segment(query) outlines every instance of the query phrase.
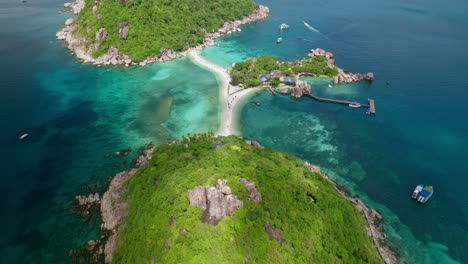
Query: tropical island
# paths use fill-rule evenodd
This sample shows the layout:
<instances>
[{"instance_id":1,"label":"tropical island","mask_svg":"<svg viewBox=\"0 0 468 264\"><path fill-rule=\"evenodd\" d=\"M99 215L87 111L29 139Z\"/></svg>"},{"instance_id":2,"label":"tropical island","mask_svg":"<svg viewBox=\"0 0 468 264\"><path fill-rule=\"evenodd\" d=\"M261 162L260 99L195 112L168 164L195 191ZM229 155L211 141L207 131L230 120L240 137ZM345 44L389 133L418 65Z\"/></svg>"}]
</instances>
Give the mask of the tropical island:
<instances>
[{"instance_id":1,"label":"tropical island","mask_svg":"<svg viewBox=\"0 0 468 264\"><path fill-rule=\"evenodd\" d=\"M337 187L318 167L302 161L286 153L279 153L263 147L256 141L245 140L236 136L216 137L211 133L188 136L154 148L150 145L137 160L139 168L117 174L111 181L108 190L102 195L77 196L75 200L85 212L93 206L99 209L102 219L101 228L105 235L101 239L89 241L84 249L72 251L72 260L78 262L97 263L101 261L110 263L396 263L396 259L392 252L384 246L378 223L382 217L375 211L368 208L357 199L348 197L343 189Z\"/></svg>"},{"instance_id":2,"label":"tropical island","mask_svg":"<svg viewBox=\"0 0 468 264\"><path fill-rule=\"evenodd\" d=\"M241 25L249 23L266 18L269 14L269 8L256 4L251 0L229 1L231 0L197 1L183 0L175 2L160 0L143 1L129 0L112 1L108 0L78 0L72 3L66 3L65 6L78 16L75 20L71 18L66 21L64 27L56 35L58 39L64 40L68 43L68 47L82 62L100 65L138 65L143 66L149 63L171 60L186 55L188 50L214 44L213 41L223 35L239 31Z\"/></svg>"},{"instance_id":3,"label":"tropical island","mask_svg":"<svg viewBox=\"0 0 468 264\"><path fill-rule=\"evenodd\" d=\"M333 83L349 83L361 81L371 81L375 78L371 72L365 74L353 73L348 72L335 65L335 57L333 53L318 48L316 49L311 49L307 58L290 62L281 62L276 57L265 55L255 58L250 58L243 62L235 63L230 71L231 85L247 88L267 85L271 87L277 87L283 84L287 86L297 86L300 82L299 78L302 76L310 76L317 77L324 76L332 79Z\"/></svg>"}]
</instances>

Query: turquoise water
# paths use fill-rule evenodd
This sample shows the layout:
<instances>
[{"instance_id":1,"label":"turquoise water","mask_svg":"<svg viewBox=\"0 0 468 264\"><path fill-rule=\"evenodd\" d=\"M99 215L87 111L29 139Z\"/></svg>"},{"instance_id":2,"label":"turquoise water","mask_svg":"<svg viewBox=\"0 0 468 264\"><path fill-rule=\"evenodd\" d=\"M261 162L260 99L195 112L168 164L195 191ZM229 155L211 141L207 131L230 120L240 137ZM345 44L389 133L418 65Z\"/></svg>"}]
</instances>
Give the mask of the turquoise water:
<instances>
[{"instance_id":1,"label":"turquoise water","mask_svg":"<svg viewBox=\"0 0 468 264\"><path fill-rule=\"evenodd\" d=\"M327 79L310 80L315 94L364 102L368 97L376 99L378 115L366 117L362 110L316 102L305 98L298 100L262 92L250 100L261 102L260 107L247 103L242 110L241 125L243 134L277 150L288 151L323 168L328 174L365 201L383 212L390 242L399 248L403 258L410 263L468 263L468 199L465 195L468 140L468 124L463 121L468 108L464 102L467 97L464 69L468 67L465 49L468 45L466 2L454 1L449 4L433 1L343 1L265 0L273 14L268 20L244 27L242 32L228 36L202 51L205 58L224 66L251 56L269 53L286 60L304 57L310 48L322 47L335 53L338 64L351 71L374 71L376 82L342 85L329 89ZM186 59L140 68L101 68L79 64L53 36L70 14L60 12L64 1L44 0L22 4L18 1L0 0L0 22L7 26L1 29L0 53L4 62L1 67L0 112L2 127L0 134L2 172L0 190L3 195L0 244L2 263L67 263L69 250L81 247L86 240L98 238L99 218L93 217L85 221L70 212L68 202L77 194L103 190L110 175L129 167L138 147L149 142L162 143L185 134L200 131L215 131L219 124L219 88L215 76ZM433 183L436 192L428 204L420 207L407 197L418 183ZM128 157L118 159L112 153L128 147L135 149ZM281 34L276 28L285 22L292 27ZM305 27L302 20L319 29L319 34ZM17 140L22 133L31 134L25 141ZM284 41L278 45L274 42L280 35Z\"/></svg>"},{"instance_id":2,"label":"turquoise water","mask_svg":"<svg viewBox=\"0 0 468 264\"><path fill-rule=\"evenodd\" d=\"M139 147L150 142L157 144L163 143L188 133L217 130L219 125L219 93L218 84L213 74L196 66L188 59L140 68L117 69L101 68L79 64L63 47L63 43L55 40L55 32L69 15L59 14L63 1L31 2L22 5L18 2L0 2L0 21L7 26L0 31L2 41L0 52L3 59L0 104L2 127L0 134L2 172L0 190L3 196L1 207L2 212L0 245L1 251L0 263L69 263L68 251L82 246L86 240L99 238L98 230L99 222L97 216L84 221L71 212L68 204L76 194L102 191L109 177L117 172L130 167ZM133 150L128 157L114 157L114 153L131 146ZM21 142L18 137L25 132L30 135Z\"/></svg>"}]
</instances>

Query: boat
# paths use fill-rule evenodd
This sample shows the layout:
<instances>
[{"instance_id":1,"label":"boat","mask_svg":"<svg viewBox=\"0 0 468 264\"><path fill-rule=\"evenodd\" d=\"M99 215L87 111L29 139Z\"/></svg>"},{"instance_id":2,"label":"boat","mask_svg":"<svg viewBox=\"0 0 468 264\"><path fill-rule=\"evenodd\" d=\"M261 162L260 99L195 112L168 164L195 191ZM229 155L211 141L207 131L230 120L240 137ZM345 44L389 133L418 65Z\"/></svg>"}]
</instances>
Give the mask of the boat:
<instances>
[{"instance_id":1,"label":"boat","mask_svg":"<svg viewBox=\"0 0 468 264\"><path fill-rule=\"evenodd\" d=\"M28 136L28 134L25 134L21 135L19 139L22 140Z\"/></svg>"},{"instance_id":2,"label":"boat","mask_svg":"<svg viewBox=\"0 0 468 264\"><path fill-rule=\"evenodd\" d=\"M349 107L355 108L357 108L361 107L361 104L354 102L356 103L351 103L350 102Z\"/></svg>"},{"instance_id":3,"label":"boat","mask_svg":"<svg viewBox=\"0 0 468 264\"><path fill-rule=\"evenodd\" d=\"M308 24L307 22L303 21L303 23L306 27L315 32L320 33L317 29Z\"/></svg>"},{"instance_id":4,"label":"boat","mask_svg":"<svg viewBox=\"0 0 468 264\"><path fill-rule=\"evenodd\" d=\"M366 115L370 115L371 114L371 110L369 107L366 111Z\"/></svg>"},{"instance_id":5,"label":"boat","mask_svg":"<svg viewBox=\"0 0 468 264\"><path fill-rule=\"evenodd\" d=\"M280 30L284 30L289 28L289 25L283 23L283 25L282 23L279 27Z\"/></svg>"},{"instance_id":6,"label":"boat","mask_svg":"<svg viewBox=\"0 0 468 264\"><path fill-rule=\"evenodd\" d=\"M429 185L425 186L422 184L418 184L420 185L417 185L411 197L421 203L426 203L431 197L434 191L432 186Z\"/></svg>"},{"instance_id":7,"label":"boat","mask_svg":"<svg viewBox=\"0 0 468 264\"><path fill-rule=\"evenodd\" d=\"M329 83L328 88L332 88L332 84L331 86Z\"/></svg>"},{"instance_id":8,"label":"boat","mask_svg":"<svg viewBox=\"0 0 468 264\"><path fill-rule=\"evenodd\" d=\"M276 42L277 43L278 43L282 42L282 38L281 37L277 39Z\"/></svg>"}]
</instances>

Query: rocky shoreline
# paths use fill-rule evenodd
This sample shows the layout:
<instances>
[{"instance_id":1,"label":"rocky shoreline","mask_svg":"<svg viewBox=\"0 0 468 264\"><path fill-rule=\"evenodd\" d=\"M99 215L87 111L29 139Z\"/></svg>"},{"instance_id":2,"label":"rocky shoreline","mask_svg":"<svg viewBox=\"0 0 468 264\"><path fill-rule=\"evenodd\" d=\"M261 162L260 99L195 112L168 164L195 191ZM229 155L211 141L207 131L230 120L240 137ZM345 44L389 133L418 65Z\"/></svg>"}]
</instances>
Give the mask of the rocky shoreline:
<instances>
[{"instance_id":1,"label":"rocky shoreline","mask_svg":"<svg viewBox=\"0 0 468 264\"><path fill-rule=\"evenodd\" d=\"M82 216L88 216L90 208L98 206L100 212L102 223L100 227L103 236L98 240L91 240L86 243L84 250L73 250L69 253L72 258L72 263L100 263L104 260L104 263L111 263L112 259L112 254L118 246L118 234L124 228L123 221L127 217L128 201L121 199L125 193L124 183L129 179L137 172L139 168L146 166L151 158L153 150L153 145L149 144L142 154L134 161L138 168L127 171L120 172L113 176L106 191L101 197L98 192L87 195L79 195L75 197L74 201L81 209L79 214Z\"/></svg>"},{"instance_id":2,"label":"rocky shoreline","mask_svg":"<svg viewBox=\"0 0 468 264\"><path fill-rule=\"evenodd\" d=\"M307 55L311 58L318 56L322 56L325 57L327 61L328 67L332 68L336 68L338 70L338 74L332 79L335 84L344 83L352 83L362 81L374 81L374 75L371 71L365 74L359 73L350 73L339 67L335 63L335 57L333 53L324 50L319 48L311 49Z\"/></svg>"},{"instance_id":3,"label":"rocky shoreline","mask_svg":"<svg viewBox=\"0 0 468 264\"><path fill-rule=\"evenodd\" d=\"M77 34L78 25L73 18L67 19L63 28L55 34L58 39L67 42L67 48L80 60L85 63L103 66L115 65L130 66L144 66L148 64L173 60L187 55L194 50L199 50L208 45L213 45L215 40L227 34L241 31L240 26L264 19L269 16L269 8L265 6L259 5L258 9L254 10L252 14L243 18L243 19L231 22L225 22L223 26L217 32L211 33L206 33L203 43L195 47L192 47L179 53L169 49L160 49L160 57L149 57L140 62L134 62L128 55L120 54L116 47L111 46L106 53L96 58L91 57L92 52L98 48L94 45L89 46L89 41ZM65 3L64 7L68 9L77 16L85 6L85 0L77 0L72 3ZM120 24L119 38L126 39L129 28L128 22L124 22ZM108 36L106 28L101 28L96 33L96 39L102 39ZM98 8L96 4L93 8L93 13L98 13Z\"/></svg>"},{"instance_id":4,"label":"rocky shoreline","mask_svg":"<svg viewBox=\"0 0 468 264\"><path fill-rule=\"evenodd\" d=\"M383 220L382 215L375 210L368 207L360 200L356 198L350 197L347 191L332 180L326 175L321 172L320 167L311 164L305 161L304 166L312 172L319 173L334 186L336 191L344 198L352 203L355 208L361 212L362 212L368 224L366 229L367 233L373 240L374 247L377 249L380 256L386 264L394 264L398 263L398 258L394 251L393 251L385 245L385 235L380 224Z\"/></svg>"}]
</instances>

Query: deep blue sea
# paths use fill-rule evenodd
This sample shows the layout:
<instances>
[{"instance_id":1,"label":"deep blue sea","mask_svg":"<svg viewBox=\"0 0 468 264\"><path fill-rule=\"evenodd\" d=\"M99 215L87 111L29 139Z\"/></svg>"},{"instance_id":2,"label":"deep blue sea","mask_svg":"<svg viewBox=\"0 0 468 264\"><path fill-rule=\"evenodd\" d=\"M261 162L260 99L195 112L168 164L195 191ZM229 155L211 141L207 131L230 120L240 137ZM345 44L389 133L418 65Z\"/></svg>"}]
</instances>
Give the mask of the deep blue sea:
<instances>
[{"instance_id":1,"label":"deep blue sea","mask_svg":"<svg viewBox=\"0 0 468 264\"><path fill-rule=\"evenodd\" d=\"M320 165L324 171L367 203L383 213L389 243L397 248L403 260L409 263L468 263L468 161L468 109L468 83L466 79L468 66L468 2L460 0L446 2L431 0L400 1L364 0L351 1L261 0L272 12L270 19L243 27L243 32L233 34L218 41L219 46L208 47L202 53L207 59L225 66L250 56L268 53L285 60L303 58L309 49L319 47L334 52L338 65L352 72L375 72L375 82L328 87L328 79L308 79L315 94L364 102L369 98L375 99L377 116L366 116L363 110L317 102L306 98L295 100L287 96L273 96L269 93L261 93L248 99L262 104L245 103L240 120L242 134L276 150L290 152L309 162ZM0 110L1 182L0 263L68 263L68 251L81 247L87 240L99 238L97 216L84 221L70 211L69 204L75 194L102 191L111 175L130 166L138 147L150 142L159 144L188 133L217 130L219 123L219 86L215 76L186 59L140 68L103 68L79 64L55 37L55 33L71 14L61 12L64 1L50 0L27 1L0 0L0 53L1 63ZM427 204L420 205L409 199L414 186L421 183L434 185L435 194ZM113 153L129 146L134 150L128 157L115 157ZM290 30L279 32L277 26L282 23L290 24ZM312 31L303 25L304 20L320 32ZM24 140L17 139L23 132L30 135ZM278 45L274 41L281 36L284 41Z\"/></svg>"}]
</instances>

